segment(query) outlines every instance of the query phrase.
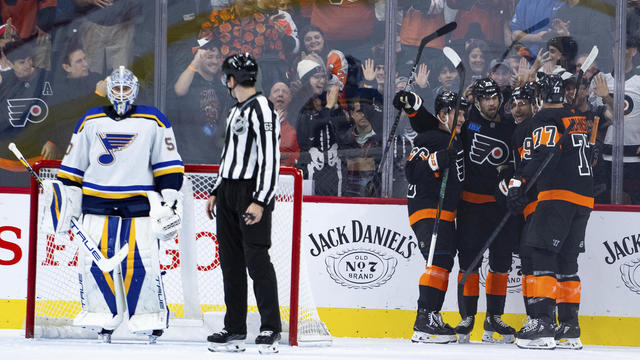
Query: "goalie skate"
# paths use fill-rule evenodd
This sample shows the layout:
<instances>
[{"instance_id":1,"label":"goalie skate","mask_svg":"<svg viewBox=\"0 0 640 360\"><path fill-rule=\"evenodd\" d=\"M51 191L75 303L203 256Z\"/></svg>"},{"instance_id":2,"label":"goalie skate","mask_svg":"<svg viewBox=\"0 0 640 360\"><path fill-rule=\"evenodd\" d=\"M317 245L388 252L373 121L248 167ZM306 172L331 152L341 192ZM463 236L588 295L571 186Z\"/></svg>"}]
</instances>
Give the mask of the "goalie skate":
<instances>
[{"instance_id":1,"label":"goalie skate","mask_svg":"<svg viewBox=\"0 0 640 360\"><path fill-rule=\"evenodd\" d=\"M155 344L157 343L157 339L162 335L164 331L162 330L153 330L151 334L149 335L148 336L148 344Z\"/></svg>"},{"instance_id":2,"label":"goalie skate","mask_svg":"<svg viewBox=\"0 0 640 360\"><path fill-rule=\"evenodd\" d=\"M583 346L580 340L580 329L578 325L573 325L562 323L555 329L555 339L556 347L560 349L567 349L580 350Z\"/></svg>"},{"instance_id":3,"label":"goalie skate","mask_svg":"<svg viewBox=\"0 0 640 360\"><path fill-rule=\"evenodd\" d=\"M484 326L484 335L483 333L482 341L486 343L498 343L511 344L515 342L515 329L503 322L500 315L487 315L485 319ZM499 337L493 337L495 333Z\"/></svg>"},{"instance_id":4,"label":"goalie skate","mask_svg":"<svg viewBox=\"0 0 640 360\"><path fill-rule=\"evenodd\" d=\"M457 341L455 332L453 328L447 324L443 322L441 314L438 312L429 312L425 309L419 309L414 326L414 332L411 341L415 343L429 343L444 344Z\"/></svg>"},{"instance_id":5,"label":"goalie skate","mask_svg":"<svg viewBox=\"0 0 640 360\"><path fill-rule=\"evenodd\" d=\"M113 330L109 330L103 329L98 333L98 338L100 339L102 343L111 343L111 339L113 332Z\"/></svg>"},{"instance_id":6,"label":"goalie skate","mask_svg":"<svg viewBox=\"0 0 640 360\"><path fill-rule=\"evenodd\" d=\"M262 331L256 338L255 342L258 346L258 352L261 354L270 354L279 352L279 341L281 337L280 333L275 332L271 331Z\"/></svg>"},{"instance_id":7,"label":"goalie skate","mask_svg":"<svg viewBox=\"0 0 640 360\"><path fill-rule=\"evenodd\" d=\"M245 342L246 336L245 334L231 334L225 330L222 330L207 337L209 351L214 352L241 352L246 350Z\"/></svg>"}]
</instances>

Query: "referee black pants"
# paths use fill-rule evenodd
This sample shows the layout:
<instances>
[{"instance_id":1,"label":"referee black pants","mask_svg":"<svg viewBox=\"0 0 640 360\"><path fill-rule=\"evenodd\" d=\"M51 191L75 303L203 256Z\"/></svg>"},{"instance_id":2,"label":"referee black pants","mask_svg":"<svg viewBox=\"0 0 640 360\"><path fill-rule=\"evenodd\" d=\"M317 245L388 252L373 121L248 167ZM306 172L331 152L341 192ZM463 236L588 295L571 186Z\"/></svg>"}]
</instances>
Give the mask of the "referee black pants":
<instances>
[{"instance_id":1,"label":"referee black pants","mask_svg":"<svg viewBox=\"0 0 640 360\"><path fill-rule=\"evenodd\" d=\"M252 201L252 194L255 189L256 180L223 180L219 187L216 202L217 211L216 222L219 247L219 255L223 277L226 311L224 322L224 328L231 333L247 334L246 318L247 314L247 270L253 281L253 287L261 320L260 331L270 330L276 332L281 332L281 326L276 275L268 251L271 245L271 225L273 205L265 208L260 223L248 226L244 222L242 216Z\"/></svg>"}]
</instances>

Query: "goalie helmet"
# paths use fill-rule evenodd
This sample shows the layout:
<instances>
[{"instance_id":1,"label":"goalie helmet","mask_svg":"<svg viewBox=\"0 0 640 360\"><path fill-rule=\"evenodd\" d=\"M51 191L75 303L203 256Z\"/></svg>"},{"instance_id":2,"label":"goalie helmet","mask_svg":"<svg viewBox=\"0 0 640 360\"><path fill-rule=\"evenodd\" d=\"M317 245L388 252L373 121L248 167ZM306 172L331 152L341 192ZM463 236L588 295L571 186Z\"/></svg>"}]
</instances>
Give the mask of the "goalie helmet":
<instances>
[{"instance_id":1,"label":"goalie helmet","mask_svg":"<svg viewBox=\"0 0 640 360\"><path fill-rule=\"evenodd\" d=\"M543 102L548 103L563 103L565 96L565 87L564 82L561 76L552 74L550 75L544 74L539 77L537 82L537 86L539 90L539 94Z\"/></svg>"},{"instance_id":2,"label":"goalie helmet","mask_svg":"<svg viewBox=\"0 0 640 360\"><path fill-rule=\"evenodd\" d=\"M434 108L437 116L441 110L443 110L448 113L455 108L458 97L457 93L450 91L445 90L441 92L436 96ZM460 102L460 110L466 111L469 104L463 97Z\"/></svg>"},{"instance_id":3,"label":"goalie helmet","mask_svg":"<svg viewBox=\"0 0 640 360\"><path fill-rule=\"evenodd\" d=\"M237 54L233 54L225 59L222 65L222 71L223 75L222 80L225 87L229 76L233 76L238 84L245 86L250 86L254 85L257 79L258 65L254 57L248 53L241 53Z\"/></svg>"},{"instance_id":4,"label":"goalie helmet","mask_svg":"<svg viewBox=\"0 0 640 360\"><path fill-rule=\"evenodd\" d=\"M138 79L131 71L122 66L119 67L119 68L113 71L107 79L107 95L114 108L119 115L123 115L130 110L137 97L139 89Z\"/></svg>"}]
</instances>

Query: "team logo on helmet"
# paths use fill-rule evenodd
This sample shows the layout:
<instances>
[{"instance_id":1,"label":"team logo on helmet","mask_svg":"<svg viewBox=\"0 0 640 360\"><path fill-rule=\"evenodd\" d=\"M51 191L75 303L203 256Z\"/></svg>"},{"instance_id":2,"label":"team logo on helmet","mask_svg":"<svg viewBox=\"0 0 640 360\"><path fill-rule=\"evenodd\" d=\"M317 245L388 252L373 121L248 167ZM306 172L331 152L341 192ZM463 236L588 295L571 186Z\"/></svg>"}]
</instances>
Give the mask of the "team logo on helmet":
<instances>
[{"instance_id":1,"label":"team logo on helmet","mask_svg":"<svg viewBox=\"0 0 640 360\"><path fill-rule=\"evenodd\" d=\"M7 99L7 107L9 120L12 127L26 127L27 122L36 123L40 123L46 119L49 111L47 103L43 100L38 98L24 98L20 99Z\"/></svg>"},{"instance_id":2,"label":"team logo on helmet","mask_svg":"<svg viewBox=\"0 0 640 360\"><path fill-rule=\"evenodd\" d=\"M471 161L478 164L482 164L486 161L490 164L495 166L500 165L507 161L509 154L509 147L505 142L476 132L472 141L471 150L469 156Z\"/></svg>"},{"instance_id":3,"label":"team logo on helmet","mask_svg":"<svg viewBox=\"0 0 640 360\"><path fill-rule=\"evenodd\" d=\"M131 144L135 138L137 134L109 133L98 133L98 137L99 137L107 153L100 155L98 158L99 163L103 165L108 165L112 164L115 158L113 152L121 150L125 148Z\"/></svg>"}]
</instances>

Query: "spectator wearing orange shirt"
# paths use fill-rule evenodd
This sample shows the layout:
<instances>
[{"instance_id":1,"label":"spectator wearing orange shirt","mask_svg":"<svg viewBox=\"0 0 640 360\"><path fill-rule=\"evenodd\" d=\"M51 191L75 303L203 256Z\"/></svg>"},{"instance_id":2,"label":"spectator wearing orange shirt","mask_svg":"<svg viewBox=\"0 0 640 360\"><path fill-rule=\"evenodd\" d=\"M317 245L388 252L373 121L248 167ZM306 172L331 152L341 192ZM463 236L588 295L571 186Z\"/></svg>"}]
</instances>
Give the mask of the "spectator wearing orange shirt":
<instances>
[{"instance_id":1,"label":"spectator wearing orange shirt","mask_svg":"<svg viewBox=\"0 0 640 360\"><path fill-rule=\"evenodd\" d=\"M285 83L281 82L277 82L271 89L269 96L269 100L273 103L276 111L280 117L281 131L280 129L281 138L280 143L281 165L294 167L300 155L300 151L297 140L297 132L290 122L287 109L292 99L291 91Z\"/></svg>"}]
</instances>

